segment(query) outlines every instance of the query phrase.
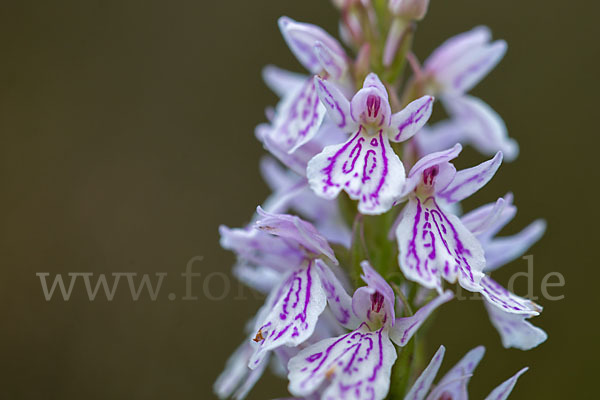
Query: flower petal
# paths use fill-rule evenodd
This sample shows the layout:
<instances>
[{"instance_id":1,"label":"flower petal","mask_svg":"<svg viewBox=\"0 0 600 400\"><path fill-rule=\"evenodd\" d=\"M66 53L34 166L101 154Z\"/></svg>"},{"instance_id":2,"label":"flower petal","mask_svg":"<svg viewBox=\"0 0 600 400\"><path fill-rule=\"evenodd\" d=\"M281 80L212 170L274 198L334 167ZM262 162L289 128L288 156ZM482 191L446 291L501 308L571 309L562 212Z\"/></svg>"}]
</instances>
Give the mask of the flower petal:
<instances>
[{"instance_id":1,"label":"flower petal","mask_svg":"<svg viewBox=\"0 0 600 400\"><path fill-rule=\"evenodd\" d=\"M255 384L262 375L268 363L267 357L254 370L248 369L248 361L254 350L250 343L244 342L232 355L227 361L224 371L220 374L214 384L213 389L216 395L221 399L225 399L231 397L238 400L244 399Z\"/></svg>"},{"instance_id":2,"label":"flower petal","mask_svg":"<svg viewBox=\"0 0 600 400\"><path fill-rule=\"evenodd\" d=\"M485 260L483 250L475 237L466 229L455 215L445 213L433 198L428 198L424 203L418 198L413 198L405 207L402 218L396 231L396 235L399 248L399 265L406 278L417 282L428 288L436 288L440 294L442 290L441 277L453 284L457 279L462 287L471 291L480 291L479 282L483 275L482 271L485 265Z\"/></svg>"},{"instance_id":3,"label":"flower petal","mask_svg":"<svg viewBox=\"0 0 600 400\"><path fill-rule=\"evenodd\" d=\"M402 142L409 139L413 136L426 124L430 117L432 112L434 100L433 96L424 96L410 103L401 111L392 115L391 120L390 128L392 132L390 138L393 142Z\"/></svg>"},{"instance_id":4,"label":"flower petal","mask_svg":"<svg viewBox=\"0 0 600 400\"><path fill-rule=\"evenodd\" d=\"M321 42L332 53L343 59L346 58L345 52L338 41L321 28L313 24L297 22L290 18L286 17L280 17L278 23L283 36L290 49L301 63L310 71L314 74L319 73L323 68L313 48L317 42Z\"/></svg>"},{"instance_id":5,"label":"flower petal","mask_svg":"<svg viewBox=\"0 0 600 400\"><path fill-rule=\"evenodd\" d=\"M427 394L435 378L443 360L445 352L445 348L442 344L428 365L415 382L409 392L404 398L404 400L423 400Z\"/></svg>"},{"instance_id":6,"label":"flower petal","mask_svg":"<svg viewBox=\"0 0 600 400\"><path fill-rule=\"evenodd\" d=\"M276 94L280 97L283 97L292 92L299 89L307 80L307 76L305 75L292 72L282 69L273 65L266 65L262 71L262 77L268 87Z\"/></svg>"},{"instance_id":7,"label":"flower petal","mask_svg":"<svg viewBox=\"0 0 600 400\"><path fill-rule=\"evenodd\" d=\"M267 132L271 140L278 144L285 151L292 153L315 136L320 126L326 112L324 107L319 100L317 94L313 78L309 77L304 84L281 99L276 109L275 118L272 124L272 129Z\"/></svg>"},{"instance_id":8,"label":"flower petal","mask_svg":"<svg viewBox=\"0 0 600 400\"><path fill-rule=\"evenodd\" d=\"M333 251L326 240L316 229L313 225L296 216L285 214L277 214L266 212L259 205L257 212L261 218L255 224L256 228L267 233L293 241L299 244L303 248L317 255L323 255L329 258L336 266L338 262Z\"/></svg>"},{"instance_id":9,"label":"flower petal","mask_svg":"<svg viewBox=\"0 0 600 400\"><path fill-rule=\"evenodd\" d=\"M278 238L255 229L232 229L223 225L219 227L219 232L221 236L220 243L223 248L233 251L241 259L260 266L267 267L279 272L287 271L298 266L303 262L305 255L297 248Z\"/></svg>"},{"instance_id":10,"label":"flower petal","mask_svg":"<svg viewBox=\"0 0 600 400\"><path fill-rule=\"evenodd\" d=\"M350 113L350 103L338 88L331 82L315 76L314 81L320 101L322 102L326 109L328 115L332 122L342 129L353 129L356 125L352 119Z\"/></svg>"},{"instance_id":11,"label":"flower petal","mask_svg":"<svg viewBox=\"0 0 600 400\"><path fill-rule=\"evenodd\" d=\"M439 306L451 300L454 296L450 289L441 294L422 307L412 316L403 318L397 318L394 325L390 331L390 338L399 346L405 346L423 323Z\"/></svg>"},{"instance_id":12,"label":"flower petal","mask_svg":"<svg viewBox=\"0 0 600 400\"><path fill-rule=\"evenodd\" d=\"M484 400L506 400L513 389L518 379L522 374L528 370L528 367L525 367L518 372L513 376L493 390Z\"/></svg>"},{"instance_id":13,"label":"flower petal","mask_svg":"<svg viewBox=\"0 0 600 400\"><path fill-rule=\"evenodd\" d=\"M322 68L335 80L339 80L343 78L349 66L346 57L338 54L321 42L317 41L314 46L314 52Z\"/></svg>"},{"instance_id":14,"label":"flower petal","mask_svg":"<svg viewBox=\"0 0 600 400\"><path fill-rule=\"evenodd\" d=\"M519 314L529 316L535 316L540 314L542 307L529 300L516 295L510 292L488 276L484 276L481 280L481 288L480 292L488 302L503 311L515 314Z\"/></svg>"},{"instance_id":15,"label":"flower petal","mask_svg":"<svg viewBox=\"0 0 600 400\"><path fill-rule=\"evenodd\" d=\"M457 143L465 143L466 134L463 126L457 120L451 119L447 119L436 123L428 125L422 128L417 135L413 139L416 144L420 154L428 154L441 151L449 148Z\"/></svg>"},{"instance_id":16,"label":"flower petal","mask_svg":"<svg viewBox=\"0 0 600 400\"><path fill-rule=\"evenodd\" d=\"M348 294L341 283L336 277L329 267L322 260L316 260L315 263L316 270L319 275L321 283L328 301L330 311L339 323L343 326L349 329L356 329L360 324L360 320L357 318L352 309L352 299Z\"/></svg>"},{"instance_id":17,"label":"flower petal","mask_svg":"<svg viewBox=\"0 0 600 400\"><path fill-rule=\"evenodd\" d=\"M269 293L281 280L282 273L271 268L260 265L252 265L246 262L238 262L233 268L232 273L239 281L261 293Z\"/></svg>"},{"instance_id":18,"label":"flower petal","mask_svg":"<svg viewBox=\"0 0 600 400\"><path fill-rule=\"evenodd\" d=\"M428 400L446 399L459 400L468 400L467 385L473 372L485 353L485 348L482 346L478 346L467 353L438 383L428 396Z\"/></svg>"},{"instance_id":19,"label":"flower petal","mask_svg":"<svg viewBox=\"0 0 600 400\"><path fill-rule=\"evenodd\" d=\"M321 399L342 399L351 398L355 400L381 400L387 395L389 389L391 369L396 359L396 351L387 334L386 329L381 329L372 333L364 323L359 329L339 337L324 340L303 350L295 357L291 359L289 365L289 391L296 396L305 396L314 392L325 382L326 386L322 394Z\"/></svg>"},{"instance_id":20,"label":"flower petal","mask_svg":"<svg viewBox=\"0 0 600 400\"><path fill-rule=\"evenodd\" d=\"M475 97L466 96L446 96L442 97L442 102L459 127L464 131L464 142L472 144L478 151L485 155L492 155L498 151L502 151L508 162L512 161L518 156L519 150L518 144L515 140L508 137L507 129L505 124L501 117L488 105L480 99Z\"/></svg>"},{"instance_id":21,"label":"flower petal","mask_svg":"<svg viewBox=\"0 0 600 400\"><path fill-rule=\"evenodd\" d=\"M423 179L423 173L428 169L434 166L449 163L449 161L457 157L463 147L457 143L452 148L438 152L429 154L421 158L411 169L407 176L406 182L401 194L406 195L414 190Z\"/></svg>"},{"instance_id":22,"label":"flower petal","mask_svg":"<svg viewBox=\"0 0 600 400\"><path fill-rule=\"evenodd\" d=\"M389 103L387 91L385 87L379 78L375 73L371 73L364 79L363 88L356 93L350 102L351 106L350 110L353 120L362 124L376 125L380 127L386 127L390 125L391 111Z\"/></svg>"},{"instance_id":23,"label":"flower petal","mask_svg":"<svg viewBox=\"0 0 600 400\"><path fill-rule=\"evenodd\" d=\"M543 220L536 220L520 232L514 235L506 237L495 238L485 244L486 266L485 271L492 271L521 256L534 244L542 237L546 229L546 222Z\"/></svg>"},{"instance_id":24,"label":"flower petal","mask_svg":"<svg viewBox=\"0 0 600 400\"><path fill-rule=\"evenodd\" d=\"M438 196L450 203L461 201L473 194L490 181L498 169L502 161L502 152L498 152L493 158L474 167L462 170L456 173L454 180L443 190L437 193Z\"/></svg>"},{"instance_id":25,"label":"flower petal","mask_svg":"<svg viewBox=\"0 0 600 400\"><path fill-rule=\"evenodd\" d=\"M469 31L456 35L448 39L431 54L424 63L424 69L430 73L434 73L457 60L467 51L482 45L489 41L491 37L491 33L488 27L482 26L478 26Z\"/></svg>"},{"instance_id":26,"label":"flower petal","mask_svg":"<svg viewBox=\"0 0 600 400\"><path fill-rule=\"evenodd\" d=\"M506 41L498 40L493 43L474 47L465 52L458 58L446 65L436 73L436 80L444 85L446 92L453 93L464 93L469 91L487 75L499 62L503 57L507 49Z\"/></svg>"},{"instance_id":27,"label":"flower petal","mask_svg":"<svg viewBox=\"0 0 600 400\"><path fill-rule=\"evenodd\" d=\"M355 292L352 298L352 308L354 313L360 320L368 323L371 322L394 325L395 321L395 295L393 290L384 278L375 271L367 261L362 261L360 264L363 270L362 279L368 286L359 287Z\"/></svg>"},{"instance_id":28,"label":"flower petal","mask_svg":"<svg viewBox=\"0 0 600 400\"><path fill-rule=\"evenodd\" d=\"M404 182L405 176L404 166L396 154L392 150L386 135L381 131L375 136L368 136L361 127L347 142L341 145L327 147L310 161L307 168L307 174L311 188L318 196L329 199L335 198L343 188L351 198L359 201L358 210L364 214L380 214L389 210L399 195Z\"/></svg>"},{"instance_id":29,"label":"flower petal","mask_svg":"<svg viewBox=\"0 0 600 400\"><path fill-rule=\"evenodd\" d=\"M511 205L512 198L512 194L507 194L506 198L500 198L494 203L487 204L472 211L462 216L461 221L466 228L472 233L477 236L486 232L498 222L503 214L506 207Z\"/></svg>"},{"instance_id":30,"label":"flower petal","mask_svg":"<svg viewBox=\"0 0 600 400\"><path fill-rule=\"evenodd\" d=\"M257 367L269 351L283 345L296 346L303 342L311 336L315 328L319 316L326 307L326 298L312 260L304 266L291 272L272 293L267 300L264 307L259 313L260 317L257 321L256 336L254 340L259 344L249 362L249 367L253 369Z\"/></svg>"},{"instance_id":31,"label":"flower petal","mask_svg":"<svg viewBox=\"0 0 600 400\"><path fill-rule=\"evenodd\" d=\"M541 329L526 321L527 316L523 315L509 313L505 312L494 306L486 302L485 304L490 320L500 335L504 348L516 348L522 350L529 350L536 347L547 339L547 334Z\"/></svg>"}]
</instances>

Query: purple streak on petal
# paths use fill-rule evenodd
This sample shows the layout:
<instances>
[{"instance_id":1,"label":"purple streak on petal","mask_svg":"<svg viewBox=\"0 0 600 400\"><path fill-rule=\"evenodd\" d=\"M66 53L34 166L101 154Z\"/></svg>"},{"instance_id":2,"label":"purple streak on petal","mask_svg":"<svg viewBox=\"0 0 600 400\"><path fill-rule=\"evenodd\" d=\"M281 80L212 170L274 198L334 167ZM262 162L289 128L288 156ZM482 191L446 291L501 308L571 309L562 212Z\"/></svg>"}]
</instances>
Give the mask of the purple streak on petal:
<instances>
[{"instance_id":1,"label":"purple streak on petal","mask_svg":"<svg viewBox=\"0 0 600 400\"><path fill-rule=\"evenodd\" d=\"M363 399L383 399L388 392L391 367L396 358L395 350L388 337L385 328L373 332L364 324L357 330L339 337L324 340L302 351L290 361L289 367L290 392L298 396L305 396L314 392L326 382L322 395L324 399L340 399L344 398Z\"/></svg>"},{"instance_id":2,"label":"purple streak on petal","mask_svg":"<svg viewBox=\"0 0 600 400\"><path fill-rule=\"evenodd\" d=\"M259 313L260 317L256 326L256 338L253 340L259 344L249 362L249 367L253 369L257 367L268 352L282 345L295 346L303 342L311 336L315 328L319 316L325 308L326 300L318 276L310 260L306 265L291 272L272 293L267 300L264 307Z\"/></svg>"},{"instance_id":3,"label":"purple streak on petal","mask_svg":"<svg viewBox=\"0 0 600 400\"><path fill-rule=\"evenodd\" d=\"M414 135L425 125L431 115L434 98L430 96L424 96L408 104L403 110L393 115L392 114L391 126L393 134L393 141L400 142L410 139Z\"/></svg>"},{"instance_id":4,"label":"purple streak on petal","mask_svg":"<svg viewBox=\"0 0 600 400\"><path fill-rule=\"evenodd\" d=\"M396 231L399 248L399 261L401 269L407 278L416 281L429 288L436 288L441 294L441 277L453 284L458 279L461 286L470 291L479 291L480 287L478 282L483 274L479 272L484 268L485 262L482 248L473 235L464 228L456 216L444 213L432 196L423 202L418 198L411 199L406 207L402 219Z\"/></svg>"},{"instance_id":5,"label":"purple streak on petal","mask_svg":"<svg viewBox=\"0 0 600 400\"><path fill-rule=\"evenodd\" d=\"M531 316L536 316L542 311L542 307L529 300L516 295L510 292L498 283L488 276L484 276L481 280L481 287L480 292L488 302L506 312Z\"/></svg>"},{"instance_id":6,"label":"purple streak on petal","mask_svg":"<svg viewBox=\"0 0 600 400\"><path fill-rule=\"evenodd\" d=\"M392 151L386 136L380 131L377 136L369 136L361 125L358 132L342 145L326 147L322 153L314 157L309 163L307 173L311 187L319 196L326 198L334 198L341 190L345 190L352 199L359 200L359 211L365 214L379 214L388 210L398 196L403 184L404 176L404 168L400 160Z\"/></svg>"},{"instance_id":7,"label":"purple streak on petal","mask_svg":"<svg viewBox=\"0 0 600 400\"><path fill-rule=\"evenodd\" d=\"M318 77L315 77L314 80L318 95L321 101L325 106L328 114L332 121L340 128L347 128L350 124L350 103L344 96L339 89L336 88L333 84Z\"/></svg>"},{"instance_id":8,"label":"purple streak on petal","mask_svg":"<svg viewBox=\"0 0 600 400\"><path fill-rule=\"evenodd\" d=\"M473 194L490 181L498 169L502 161L502 152L498 152L492 159L482 163L477 166L459 171L452 182L444 189L436 195L451 203L461 201Z\"/></svg>"}]
</instances>

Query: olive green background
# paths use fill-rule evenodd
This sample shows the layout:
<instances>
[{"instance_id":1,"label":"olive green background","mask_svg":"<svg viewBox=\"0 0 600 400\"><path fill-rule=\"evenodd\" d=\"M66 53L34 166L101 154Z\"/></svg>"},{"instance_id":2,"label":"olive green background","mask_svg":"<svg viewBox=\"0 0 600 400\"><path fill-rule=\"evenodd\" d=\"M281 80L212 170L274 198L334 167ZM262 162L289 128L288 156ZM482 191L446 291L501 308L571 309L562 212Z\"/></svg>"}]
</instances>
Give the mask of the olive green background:
<instances>
[{"instance_id":1,"label":"olive green background","mask_svg":"<svg viewBox=\"0 0 600 400\"><path fill-rule=\"evenodd\" d=\"M0 230L0 314L1 322L0 398L7 399L212 399L211 386L230 353L243 339L242 326L262 302L231 280L226 298L217 302L228 286L216 272L228 273L235 257L219 248L217 225L241 226L268 193L256 166L263 151L253 135L254 126L264 120L264 107L277 101L261 82L260 71L266 62L302 71L279 35L275 20L282 14L321 25L337 34L337 13L326 0L196 1L3 1L0 6ZM422 59L445 38L483 23L491 27L495 37L507 39L510 48L503 62L474 91L502 115L512 136L520 142L521 158L503 166L492 183L465 204L469 209L513 190L520 213L505 232L515 232L539 216L549 220L547 236L533 248L535 293L539 297L541 280L547 272L560 271L567 280L564 288L550 288L550 294L566 296L562 301L539 300L546 310L533 322L549 332L549 341L533 351L504 350L479 301L453 302L443 308L434 324L428 355L441 343L448 347L444 371L473 346L484 343L488 350L470 385L474 398L480 398L524 365L531 367L514 390L513 399L591 398L597 392L598 332L597 190L598 180L597 75L599 26L597 2L492 0L433 0L428 18L419 25L414 51ZM169 273L155 303L146 296L134 303L123 280L113 301L88 300L80 280L70 300L45 301L36 272ZM185 289L180 274L191 257L204 256L193 268L203 276L193 279L197 301L181 301ZM268 376L252 391L253 400L285 395L285 382ZM512 273L526 270L526 262L518 259L495 276L504 284ZM467 150L463 165L483 160L473 151ZM526 294L524 279L516 291ZM166 297L169 292L178 294L173 302ZM208 294L202 290L209 275Z\"/></svg>"}]
</instances>

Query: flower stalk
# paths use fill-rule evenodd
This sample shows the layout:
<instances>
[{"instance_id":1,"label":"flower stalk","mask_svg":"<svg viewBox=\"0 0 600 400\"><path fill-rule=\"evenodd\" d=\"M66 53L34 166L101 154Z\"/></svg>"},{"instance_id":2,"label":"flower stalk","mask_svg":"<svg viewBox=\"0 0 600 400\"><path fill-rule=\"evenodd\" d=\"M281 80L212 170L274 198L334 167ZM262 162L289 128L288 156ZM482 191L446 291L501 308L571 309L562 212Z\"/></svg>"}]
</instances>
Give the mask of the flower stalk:
<instances>
[{"instance_id":1,"label":"flower stalk","mask_svg":"<svg viewBox=\"0 0 600 400\"><path fill-rule=\"evenodd\" d=\"M499 238L495 235L513 218L516 211L511 193L467 213L461 213L460 202L473 195L493 178L503 161L513 161L518 154L518 144L508 136L504 122L485 102L467 93L499 62L506 50L505 41L491 41L490 30L482 26L449 39L420 64L412 47L417 22L425 17L429 0L334 0L340 12L342 40L357 54L349 56L338 40L320 27L281 16L279 25L286 44L309 74L303 75L268 66L262 74L268 86L281 98L277 106L267 112L269 121L256 127L256 135L270 155L261 162L261 172L274 193L263 203L249 225L234 229L220 227L221 245L238 256L232 272L243 282L267 295L264 305L247 325L246 339L230 359L214 387L218 397L243 399L265 371L267 364L272 364L288 378L290 393L297 398L413 399L466 398L467 382L484 352L481 346L471 351L435 385L431 386L446 350L442 345L427 366L427 333L437 309L454 298L453 287L480 294L505 347L528 350L546 341L547 333L527 321L541 312L540 306L505 289L488 275L491 271L520 256L541 237L545 229L544 221L536 221L517 235ZM453 163L467 144L484 154L486 160L470 168L458 170ZM493 390L488 399L505 399L525 368ZM442 103L448 118L434 123L430 120L435 103Z\"/></svg>"}]
</instances>

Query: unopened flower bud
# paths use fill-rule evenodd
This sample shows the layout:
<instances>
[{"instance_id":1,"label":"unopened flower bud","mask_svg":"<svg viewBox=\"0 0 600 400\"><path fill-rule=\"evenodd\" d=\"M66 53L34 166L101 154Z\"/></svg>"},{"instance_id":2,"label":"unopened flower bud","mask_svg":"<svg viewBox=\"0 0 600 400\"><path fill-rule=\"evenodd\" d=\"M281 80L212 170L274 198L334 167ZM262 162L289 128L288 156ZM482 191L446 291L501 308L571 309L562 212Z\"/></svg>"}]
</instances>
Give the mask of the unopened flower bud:
<instances>
[{"instance_id":1,"label":"unopened flower bud","mask_svg":"<svg viewBox=\"0 0 600 400\"><path fill-rule=\"evenodd\" d=\"M413 20L422 20L428 10L429 0L389 0L389 8L392 13L397 16L404 17Z\"/></svg>"}]
</instances>

